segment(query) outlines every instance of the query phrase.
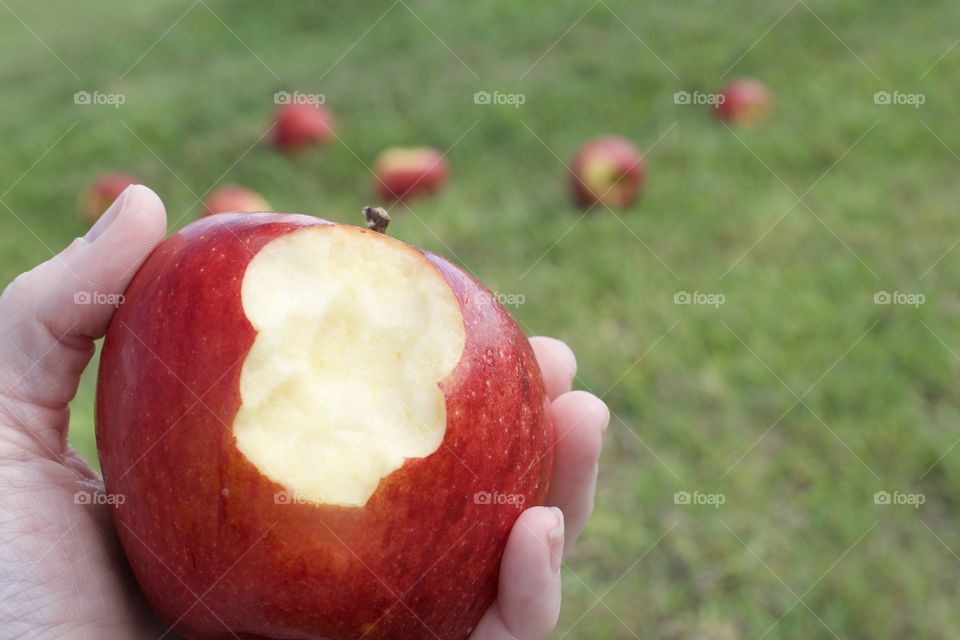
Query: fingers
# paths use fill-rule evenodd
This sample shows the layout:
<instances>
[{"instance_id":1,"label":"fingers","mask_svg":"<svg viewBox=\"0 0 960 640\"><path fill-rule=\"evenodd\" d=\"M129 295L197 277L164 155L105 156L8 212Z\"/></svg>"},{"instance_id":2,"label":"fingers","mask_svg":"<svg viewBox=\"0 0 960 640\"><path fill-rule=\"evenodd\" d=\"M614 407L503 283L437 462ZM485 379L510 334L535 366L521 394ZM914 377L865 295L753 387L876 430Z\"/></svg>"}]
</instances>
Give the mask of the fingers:
<instances>
[{"instance_id":1,"label":"fingers","mask_svg":"<svg viewBox=\"0 0 960 640\"><path fill-rule=\"evenodd\" d=\"M573 545L592 513L598 472L598 461L610 415L608 409L601 399L585 391L571 391L560 396L551 403L556 432L554 472L547 503L563 510L566 522L565 553Z\"/></svg>"},{"instance_id":2,"label":"fingers","mask_svg":"<svg viewBox=\"0 0 960 640\"><path fill-rule=\"evenodd\" d=\"M96 338L102 336L116 308L119 294L123 293L139 266L164 235L166 226L165 210L158 196L143 185L134 185L125 190L83 238L74 242L67 250L32 271L27 294L37 316L57 335L65 334Z\"/></svg>"},{"instance_id":3,"label":"fingers","mask_svg":"<svg viewBox=\"0 0 960 640\"><path fill-rule=\"evenodd\" d=\"M560 570L564 533L564 518L558 510L546 507L534 507L523 512L514 526L509 538L501 564L497 601L486 613L471 636L471 640L542 640L551 632L557 622L560 606Z\"/></svg>"},{"instance_id":4,"label":"fingers","mask_svg":"<svg viewBox=\"0 0 960 640\"><path fill-rule=\"evenodd\" d=\"M542 372L548 395L551 400L566 392L570 391L577 368L576 360L571 348L561 341L553 338L537 336L529 339L533 348Z\"/></svg>"},{"instance_id":5,"label":"fingers","mask_svg":"<svg viewBox=\"0 0 960 640\"><path fill-rule=\"evenodd\" d=\"M561 341L546 337L532 337L530 341L539 362L548 394L552 401L551 408L556 429L555 464L548 504L559 506L566 518L565 552L569 550L592 513L598 468L598 461L605 431L609 422L609 412L605 404L594 395L581 391L570 391L577 367L575 356L569 347Z\"/></svg>"},{"instance_id":6,"label":"fingers","mask_svg":"<svg viewBox=\"0 0 960 640\"><path fill-rule=\"evenodd\" d=\"M128 188L84 237L76 240L60 254L17 278L0 296L0 394L5 400L2 408L5 420L26 428L40 424L57 424L55 431L65 428L65 408L75 393L80 374L93 353L93 340L103 335L124 291L138 268L165 234L166 218L164 207L155 193L143 186L136 185ZM44 439L41 443L47 452L63 448L63 434L30 434ZM53 412L58 419L46 414L39 416L33 410Z\"/></svg>"}]
</instances>

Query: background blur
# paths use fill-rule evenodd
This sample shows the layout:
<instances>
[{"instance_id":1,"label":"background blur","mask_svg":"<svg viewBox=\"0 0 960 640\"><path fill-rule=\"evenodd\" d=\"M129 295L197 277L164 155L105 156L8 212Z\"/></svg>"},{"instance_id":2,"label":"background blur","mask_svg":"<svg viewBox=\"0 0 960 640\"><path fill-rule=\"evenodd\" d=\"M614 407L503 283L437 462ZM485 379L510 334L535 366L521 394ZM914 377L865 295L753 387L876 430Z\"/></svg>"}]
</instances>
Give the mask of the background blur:
<instances>
[{"instance_id":1,"label":"background blur","mask_svg":"<svg viewBox=\"0 0 960 640\"><path fill-rule=\"evenodd\" d=\"M237 183L260 191L276 208L358 223L360 205L374 203L368 166L385 146L428 144L447 152L453 180L439 196L396 208L391 234L450 257L518 304L511 309L528 333L559 336L575 347L580 365L577 385L605 397L614 414L603 459L596 515L564 569L565 600L557 638L651 638L721 640L739 638L956 638L960 633L955 593L960 579L958 376L960 372L960 215L960 120L956 118L960 4L953 2L882 3L859 0L633 2L629 0L447 3L423 0L372 2L43 2L0 0L0 275L4 284L86 231L78 210L79 195L102 170L137 174L163 197L174 229L196 218L202 196L219 184ZM624 134L646 150L650 176L641 203L618 214L599 208L585 216L569 203L565 165L583 140L603 133ZM291 161L265 145L277 91L322 93L339 124L335 143ZM712 119L709 107L675 101L677 91L710 93L738 75L763 79L775 96L773 116L758 130L730 129ZM73 407L72 441L92 460L95 368L89 370ZM74 103L77 91L124 96L121 106ZM675 293L722 294L723 305L674 304ZM523 105L474 103L477 91L523 95ZM876 293L922 294L922 304L875 304ZM924 97L921 105L882 104L877 91Z\"/></svg>"}]
</instances>

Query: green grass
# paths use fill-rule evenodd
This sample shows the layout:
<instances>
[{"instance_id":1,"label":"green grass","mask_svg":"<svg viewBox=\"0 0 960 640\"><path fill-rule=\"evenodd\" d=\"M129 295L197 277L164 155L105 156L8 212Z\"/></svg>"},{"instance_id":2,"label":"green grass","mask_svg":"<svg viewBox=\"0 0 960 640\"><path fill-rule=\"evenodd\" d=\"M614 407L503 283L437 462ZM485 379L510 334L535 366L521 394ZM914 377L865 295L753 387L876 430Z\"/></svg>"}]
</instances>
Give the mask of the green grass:
<instances>
[{"instance_id":1,"label":"green grass","mask_svg":"<svg viewBox=\"0 0 960 640\"><path fill-rule=\"evenodd\" d=\"M889 3L849 0L640 3L625 0L510 3L383 3L209 2L196 5L148 51L190 3L7 2L33 34L0 5L0 167L2 200L22 221L0 207L0 274L5 282L85 231L75 212L78 192L98 171L119 168L138 174L161 194L176 227L196 218L196 199L219 180L256 188L277 207L356 223L361 205L371 202L368 163L386 145L424 143L450 149L453 183L436 199L416 202L390 229L397 236L454 258L498 291L526 296L516 315L528 332L556 335L575 347L580 361L579 386L605 395L615 414L602 464L596 515L566 567L560 637L726 640L744 638L956 638L960 632L954 597L960 583L960 452L951 448L959 434L959 250L960 125L955 115L960 48L953 49L960 6L951 2ZM587 136L622 133L649 149L649 182L642 202L620 216L602 210L583 218L567 203L563 162ZM339 121L341 142L294 162L256 142L268 125L273 93L279 89L323 92ZM729 73L764 78L777 98L773 117L761 130L732 132L712 120L704 108L674 105L674 91L713 91ZM92 458L92 369L75 400L71 440ZM122 108L74 106L75 90L124 93ZM674 305L675 291L722 292L727 302L719 308ZM524 93L521 108L473 105L475 90ZM922 108L874 105L877 90L924 93ZM874 505L877 490L924 494L922 508ZM879 290L924 293L922 307L874 305ZM723 493L722 507L676 505L674 491Z\"/></svg>"}]
</instances>

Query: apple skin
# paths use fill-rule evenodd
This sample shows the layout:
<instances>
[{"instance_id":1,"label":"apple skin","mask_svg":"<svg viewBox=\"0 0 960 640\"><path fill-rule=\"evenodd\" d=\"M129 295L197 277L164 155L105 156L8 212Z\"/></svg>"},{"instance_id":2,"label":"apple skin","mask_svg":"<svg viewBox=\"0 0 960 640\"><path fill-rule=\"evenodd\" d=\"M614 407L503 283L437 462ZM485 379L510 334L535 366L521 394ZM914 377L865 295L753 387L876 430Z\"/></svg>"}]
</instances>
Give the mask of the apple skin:
<instances>
[{"instance_id":1,"label":"apple skin","mask_svg":"<svg viewBox=\"0 0 960 640\"><path fill-rule=\"evenodd\" d=\"M771 109L772 99L770 92L762 82L754 79L737 79L725 86L719 95L723 97L714 106L714 115L722 121L737 124L749 128L759 126L767 117Z\"/></svg>"},{"instance_id":2,"label":"apple skin","mask_svg":"<svg viewBox=\"0 0 960 640\"><path fill-rule=\"evenodd\" d=\"M334 117L324 105L307 103L282 104L276 111L273 137L274 145L283 153L295 153L301 151L310 146L324 144L332 137L335 126Z\"/></svg>"},{"instance_id":3,"label":"apple skin","mask_svg":"<svg viewBox=\"0 0 960 640\"><path fill-rule=\"evenodd\" d=\"M449 168L446 160L438 149L427 147L415 147L409 148L395 147L384 150L378 157L374 165L377 193L383 200L407 200L425 194L435 193L448 180Z\"/></svg>"},{"instance_id":4,"label":"apple skin","mask_svg":"<svg viewBox=\"0 0 960 640\"><path fill-rule=\"evenodd\" d=\"M257 192L238 186L228 185L215 190L205 201L203 215L207 216L215 214L232 212L237 213L268 212L271 208L270 204Z\"/></svg>"},{"instance_id":5,"label":"apple skin","mask_svg":"<svg viewBox=\"0 0 960 640\"><path fill-rule=\"evenodd\" d=\"M618 136L603 136L588 141L579 148L571 164L571 181L573 200L582 207L592 207L601 203L611 207L624 208L634 203L646 178L646 167L643 155L631 141Z\"/></svg>"},{"instance_id":6,"label":"apple skin","mask_svg":"<svg viewBox=\"0 0 960 640\"><path fill-rule=\"evenodd\" d=\"M446 398L447 426L442 445L426 458L412 459L384 479L363 508L274 503L283 487L262 475L236 448L231 425L241 403L238 385L243 361L256 336L240 302L242 277L251 258L272 239L306 226L333 224L307 216L284 214L222 214L199 220L162 242L135 275L107 331L99 372L96 407L97 444L107 492L126 497L113 511L114 524L136 578L156 612L186 638L222 638L375 639L465 639L496 595L500 560L510 531L521 510L514 505L475 504L477 491L522 495L525 507L544 504L552 469L554 433L542 378L532 349L517 324L481 284L443 258L423 252L457 294L464 317L467 338L460 363L440 385Z\"/></svg>"},{"instance_id":7,"label":"apple skin","mask_svg":"<svg viewBox=\"0 0 960 640\"><path fill-rule=\"evenodd\" d=\"M128 174L116 172L99 176L90 186L83 198L82 207L82 213L85 220L91 225L96 222L105 211L120 195L127 187L140 182L138 178Z\"/></svg>"}]
</instances>

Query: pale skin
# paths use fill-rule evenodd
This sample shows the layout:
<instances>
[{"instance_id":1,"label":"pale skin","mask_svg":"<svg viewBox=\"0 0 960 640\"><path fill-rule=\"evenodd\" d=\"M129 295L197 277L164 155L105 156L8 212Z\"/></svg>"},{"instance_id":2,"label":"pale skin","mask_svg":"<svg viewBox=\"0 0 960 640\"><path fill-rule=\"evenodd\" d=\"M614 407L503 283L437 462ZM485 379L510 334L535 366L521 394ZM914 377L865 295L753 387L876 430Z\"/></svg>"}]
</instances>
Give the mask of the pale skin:
<instances>
[{"instance_id":1,"label":"pale skin","mask_svg":"<svg viewBox=\"0 0 960 640\"><path fill-rule=\"evenodd\" d=\"M0 296L0 628L11 638L160 638L168 628L151 613L132 577L113 530L108 505L74 504L77 491L103 490L100 478L66 442L69 423L69 404L94 351L94 340L103 336L115 308L109 304L74 304L76 292L122 293L140 264L165 235L166 213L160 199L146 187L133 186L118 199L84 238L77 239L58 255L17 278ZM592 513L600 450L610 415L603 402L587 392L570 390L577 366L571 349L553 338L535 337L531 341L544 375L557 432L556 458L548 505L524 510L510 536L501 565L499 595L471 635L472 640L536 640L546 637L556 625L561 599L559 566Z\"/></svg>"}]
</instances>

